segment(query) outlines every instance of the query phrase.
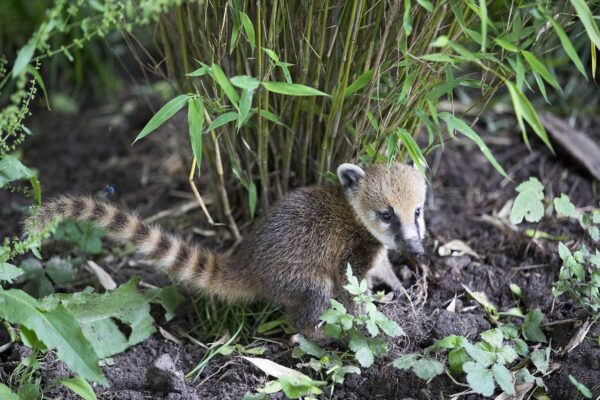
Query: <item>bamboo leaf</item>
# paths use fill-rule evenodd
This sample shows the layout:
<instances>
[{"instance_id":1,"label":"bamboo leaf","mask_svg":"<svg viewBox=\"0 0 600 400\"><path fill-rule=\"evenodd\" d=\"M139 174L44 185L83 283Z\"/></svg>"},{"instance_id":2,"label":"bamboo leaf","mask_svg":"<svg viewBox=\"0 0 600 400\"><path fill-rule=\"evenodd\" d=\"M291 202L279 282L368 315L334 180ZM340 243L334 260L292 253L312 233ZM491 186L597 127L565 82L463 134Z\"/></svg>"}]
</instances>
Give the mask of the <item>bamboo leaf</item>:
<instances>
[{"instance_id":1,"label":"bamboo leaf","mask_svg":"<svg viewBox=\"0 0 600 400\"><path fill-rule=\"evenodd\" d=\"M534 71L541 75L541 77L554 87L559 90L561 90L560 86L556 80L549 71L543 64L543 63L536 58L534 54L530 52L525 50L520 50L527 62L531 67Z\"/></svg>"},{"instance_id":2,"label":"bamboo leaf","mask_svg":"<svg viewBox=\"0 0 600 400\"><path fill-rule=\"evenodd\" d=\"M204 122L204 105L202 99L203 98L195 97L189 99L188 106L188 126L191 145L194 157L195 157L198 170L200 170L202 155L202 134Z\"/></svg>"},{"instance_id":3,"label":"bamboo leaf","mask_svg":"<svg viewBox=\"0 0 600 400\"><path fill-rule=\"evenodd\" d=\"M243 26L246 37L251 46L252 50L253 52L254 50L256 45L255 32L252 22L247 14L243 12L240 12L241 21Z\"/></svg>"},{"instance_id":4,"label":"bamboo leaf","mask_svg":"<svg viewBox=\"0 0 600 400\"><path fill-rule=\"evenodd\" d=\"M547 17L550 21L561 42L562 46L566 53L581 73L587 81L587 74L580 58L573 46L571 41L560 25L550 16Z\"/></svg>"},{"instance_id":5,"label":"bamboo leaf","mask_svg":"<svg viewBox=\"0 0 600 400\"><path fill-rule=\"evenodd\" d=\"M325 96L329 97L329 95L323 92L311 87L300 84L282 82L270 81L266 81L261 83L267 90L271 92L285 95L300 96Z\"/></svg>"},{"instance_id":6,"label":"bamboo leaf","mask_svg":"<svg viewBox=\"0 0 600 400\"><path fill-rule=\"evenodd\" d=\"M249 187L248 185L249 198L248 198L251 217L252 218L254 218L256 208L257 200L257 190L256 186L254 182L250 182Z\"/></svg>"},{"instance_id":7,"label":"bamboo leaf","mask_svg":"<svg viewBox=\"0 0 600 400\"><path fill-rule=\"evenodd\" d=\"M536 134L554 154L554 151L547 134L535 110L529 101L525 96L513 83L506 81L507 86L513 102L513 106L518 121L523 133L524 138L526 138L526 134L525 127L523 123L523 118L530 125Z\"/></svg>"},{"instance_id":8,"label":"bamboo leaf","mask_svg":"<svg viewBox=\"0 0 600 400\"><path fill-rule=\"evenodd\" d=\"M584 0L569 0L574 7L590 39L595 45L596 47L600 48L600 31L594 20L594 17L586 1Z\"/></svg>"},{"instance_id":9,"label":"bamboo leaf","mask_svg":"<svg viewBox=\"0 0 600 400\"><path fill-rule=\"evenodd\" d=\"M223 90L230 101L236 109L238 108L239 98L238 94L223 71L219 65L213 63L211 69L212 67L212 75L214 79L217 83Z\"/></svg>"},{"instance_id":10,"label":"bamboo leaf","mask_svg":"<svg viewBox=\"0 0 600 400\"><path fill-rule=\"evenodd\" d=\"M433 4L428 0L417 0L417 3L424 8L429 12L433 12Z\"/></svg>"},{"instance_id":11,"label":"bamboo leaf","mask_svg":"<svg viewBox=\"0 0 600 400\"><path fill-rule=\"evenodd\" d=\"M347 87L344 93L344 98L363 88L370 82L373 76L374 71L371 68L362 74L353 82Z\"/></svg>"},{"instance_id":12,"label":"bamboo leaf","mask_svg":"<svg viewBox=\"0 0 600 400\"><path fill-rule=\"evenodd\" d=\"M187 95L181 95L171 100L160 109L150 120L136 138L133 143L135 143L145 137L151 133L163 124L168 120L183 107L185 106L188 101L189 96Z\"/></svg>"},{"instance_id":13,"label":"bamboo leaf","mask_svg":"<svg viewBox=\"0 0 600 400\"><path fill-rule=\"evenodd\" d=\"M442 112L438 116L447 123L448 130L456 130L476 143L481 151L488 160L501 175L505 177L508 177L504 169L497 161L486 144L477 133L462 120L447 112Z\"/></svg>"},{"instance_id":14,"label":"bamboo leaf","mask_svg":"<svg viewBox=\"0 0 600 400\"><path fill-rule=\"evenodd\" d=\"M239 75L231 78L230 81L233 85L242 89L252 90L256 90L260 84L260 81L256 78L251 76L245 75Z\"/></svg>"},{"instance_id":15,"label":"bamboo leaf","mask_svg":"<svg viewBox=\"0 0 600 400\"><path fill-rule=\"evenodd\" d=\"M64 379L59 382L68 388L75 393L80 396L85 400L96 400L97 398L92 388L88 382L84 379L78 376L78 377Z\"/></svg>"},{"instance_id":16,"label":"bamboo leaf","mask_svg":"<svg viewBox=\"0 0 600 400\"><path fill-rule=\"evenodd\" d=\"M404 8L403 23L403 27L406 34L408 37L411 33L413 28L412 22L411 5L410 0L404 0Z\"/></svg>"},{"instance_id":17,"label":"bamboo leaf","mask_svg":"<svg viewBox=\"0 0 600 400\"><path fill-rule=\"evenodd\" d=\"M213 121L209 126L207 131L211 131L216 129L230 122L237 120L238 116L239 115L235 112L230 112L220 115L216 118Z\"/></svg>"},{"instance_id":18,"label":"bamboo leaf","mask_svg":"<svg viewBox=\"0 0 600 400\"><path fill-rule=\"evenodd\" d=\"M239 105L239 111L236 126L238 130L245 122L251 107L254 90L243 89L242 93L241 98Z\"/></svg>"},{"instance_id":19,"label":"bamboo leaf","mask_svg":"<svg viewBox=\"0 0 600 400\"><path fill-rule=\"evenodd\" d=\"M425 158L422 153L420 148L414 139L406 129L400 128L397 132L399 138L406 148L407 152L414 164L425 177L425 173L424 169L427 165Z\"/></svg>"}]
</instances>

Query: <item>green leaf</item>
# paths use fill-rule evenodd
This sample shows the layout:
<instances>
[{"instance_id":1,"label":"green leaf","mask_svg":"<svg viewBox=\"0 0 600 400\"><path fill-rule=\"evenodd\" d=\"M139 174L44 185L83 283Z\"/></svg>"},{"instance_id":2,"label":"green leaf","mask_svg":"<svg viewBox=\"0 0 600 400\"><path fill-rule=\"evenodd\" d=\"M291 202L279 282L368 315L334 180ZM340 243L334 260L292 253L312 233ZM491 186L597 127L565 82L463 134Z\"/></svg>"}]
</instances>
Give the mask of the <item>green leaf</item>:
<instances>
[{"instance_id":1,"label":"green leaf","mask_svg":"<svg viewBox=\"0 0 600 400\"><path fill-rule=\"evenodd\" d=\"M336 324L325 324L324 328L323 329L325 336L337 339L339 340L341 337L342 329L340 325Z\"/></svg>"},{"instance_id":2,"label":"green leaf","mask_svg":"<svg viewBox=\"0 0 600 400\"><path fill-rule=\"evenodd\" d=\"M503 48L511 52L516 52L519 50L517 46L514 45L514 44L507 41L499 38L495 38L494 41L495 42Z\"/></svg>"},{"instance_id":3,"label":"green leaf","mask_svg":"<svg viewBox=\"0 0 600 400\"><path fill-rule=\"evenodd\" d=\"M234 112L227 112L229 113L222 114L215 118L208 128L208 131L216 130L218 128L224 125L233 121L237 120L238 116L238 113Z\"/></svg>"},{"instance_id":4,"label":"green leaf","mask_svg":"<svg viewBox=\"0 0 600 400\"><path fill-rule=\"evenodd\" d=\"M292 83L292 84L285 82L266 81L261 83L267 90L271 92L285 95L298 96L325 96L329 97L329 95L314 88L299 84Z\"/></svg>"},{"instance_id":5,"label":"green leaf","mask_svg":"<svg viewBox=\"0 0 600 400\"><path fill-rule=\"evenodd\" d=\"M226 95L232 104L237 110L240 97L232 85L219 65L213 63L211 69L212 67L212 75L214 79L217 83L223 90Z\"/></svg>"},{"instance_id":6,"label":"green leaf","mask_svg":"<svg viewBox=\"0 0 600 400\"><path fill-rule=\"evenodd\" d=\"M103 294L82 292L69 295L53 295L48 301L59 301L78 319L84 334L94 347L96 353L102 359L124 351L129 347L143 341L155 332L154 321L150 314L149 299L138 292L136 288L138 279L134 279L114 290ZM132 330L127 336L121 331L115 320L126 325Z\"/></svg>"},{"instance_id":7,"label":"green leaf","mask_svg":"<svg viewBox=\"0 0 600 400\"><path fill-rule=\"evenodd\" d=\"M188 107L188 126L191 145L194 157L199 171L200 169L202 158L202 134L204 122L204 105L202 99L197 97L189 98Z\"/></svg>"},{"instance_id":8,"label":"green leaf","mask_svg":"<svg viewBox=\"0 0 600 400\"><path fill-rule=\"evenodd\" d=\"M25 271L26 284L22 287L24 291L33 297L40 298L54 293L54 288L52 283L46 275L41 263L37 260L33 258L29 258L20 263L20 268Z\"/></svg>"},{"instance_id":9,"label":"green leaf","mask_svg":"<svg viewBox=\"0 0 600 400\"><path fill-rule=\"evenodd\" d=\"M482 332L480 335L482 339L493 347L493 348L498 349L502 347L503 341L504 336L500 328L496 328L492 329Z\"/></svg>"},{"instance_id":10,"label":"green leaf","mask_svg":"<svg viewBox=\"0 0 600 400\"><path fill-rule=\"evenodd\" d=\"M319 346L315 343L307 339L300 335L299 346L305 353L315 357L320 358L326 355L325 351Z\"/></svg>"},{"instance_id":11,"label":"green leaf","mask_svg":"<svg viewBox=\"0 0 600 400\"><path fill-rule=\"evenodd\" d=\"M457 130L477 144L480 150L492 165L502 176L507 177L506 173L502 166L496 160L488 147L478 134L462 120L447 112L442 112L438 116L445 121L449 131Z\"/></svg>"},{"instance_id":12,"label":"green leaf","mask_svg":"<svg viewBox=\"0 0 600 400\"><path fill-rule=\"evenodd\" d=\"M48 94L46 89L45 84L41 75L37 69L30 65L26 65L26 71L31 74L36 82L42 90L48 109L50 109L50 103L48 98Z\"/></svg>"},{"instance_id":13,"label":"green leaf","mask_svg":"<svg viewBox=\"0 0 600 400\"><path fill-rule=\"evenodd\" d=\"M175 311L184 299L184 296L179 291L176 285L171 285L169 286L152 289L146 292L145 295L151 303L160 304L165 311L165 320L170 321L175 315Z\"/></svg>"},{"instance_id":14,"label":"green leaf","mask_svg":"<svg viewBox=\"0 0 600 400\"><path fill-rule=\"evenodd\" d=\"M188 95L180 95L175 98L171 100L162 107L150 120L145 126L141 132L139 133L134 141L134 143L142 139L151 133L163 124L172 117L182 108L187 104L189 97Z\"/></svg>"},{"instance_id":15,"label":"green leaf","mask_svg":"<svg viewBox=\"0 0 600 400\"><path fill-rule=\"evenodd\" d=\"M400 357L393 361L392 365L396 368L400 369L401 370L406 370L412 368L420 356L416 353L411 353L413 354L408 354Z\"/></svg>"},{"instance_id":16,"label":"green leaf","mask_svg":"<svg viewBox=\"0 0 600 400\"><path fill-rule=\"evenodd\" d=\"M64 286L69 284L74 281L76 273L74 268L70 261L61 258L57 256L53 256L45 265L47 274L52 280L56 285L60 285Z\"/></svg>"},{"instance_id":17,"label":"green leaf","mask_svg":"<svg viewBox=\"0 0 600 400\"><path fill-rule=\"evenodd\" d=\"M253 181L249 183L248 190L249 194L248 196L249 206L251 217L252 218L254 218L257 202L257 189L255 184Z\"/></svg>"},{"instance_id":18,"label":"green leaf","mask_svg":"<svg viewBox=\"0 0 600 400\"><path fill-rule=\"evenodd\" d=\"M576 388L581 395L588 399L592 399L592 393L588 387L582 383L577 380L576 378L571 375L569 375L569 379L571 382Z\"/></svg>"},{"instance_id":19,"label":"green leaf","mask_svg":"<svg viewBox=\"0 0 600 400\"><path fill-rule=\"evenodd\" d=\"M479 0L479 15L481 22L481 51L485 53L486 47L487 31L487 27L489 22L488 20L488 16L486 0Z\"/></svg>"},{"instance_id":20,"label":"green leaf","mask_svg":"<svg viewBox=\"0 0 600 400\"><path fill-rule=\"evenodd\" d=\"M508 345L504 346L503 346L498 350L496 352L497 359L498 363L503 364L501 365L506 365L511 363L518 358L518 354L514 348Z\"/></svg>"},{"instance_id":21,"label":"green leaf","mask_svg":"<svg viewBox=\"0 0 600 400\"><path fill-rule=\"evenodd\" d=\"M266 48L263 47L262 49L269 57L274 63L278 63L280 61L278 56L277 53L270 49Z\"/></svg>"},{"instance_id":22,"label":"green leaf","mask_svg":"<svg viewBox=\"0 0 600 400\"><path fill-rule=\"evenodd\" d=\"M545 335L541 329L540 325L544 317L544 315L540 309L536 308L528 312L522 326L524 338L528 340L537 342L548 343Z\"/></svg>"},{"instance_id":23,"label":"green leaf","mask_svg":"<svg viewBox=\"0 0 600 400\"><path fill-rule=\"evenodd\" d=\"M448 364L451 372L456 374L463 373L463 365L467 362L471 360L471 359L464 349L460 348L451 350L448 354Z\"/></svg>"},{"instance_id":24,"label":"green leaf","mask_svg":"<svg viewBox=\"0 0 600 400\"><path fill-rule=\"evenodd\" d=\"M550 16L547 16L551 23L560 40L562 46L568 56L572 61L580 72L585 78L587 81L587 74L580 58L571 41L560 25Z\"/></svg>"},{"instance_id":25,"label":"green leaf","mask_svg":"<svg viewBox=\"0 0 600 400\"><path fill-rule=\"evenodd\" d=\"M403 25L403 29L408 37L411 33L413 28L412 21L411 7L410 0L404 0L404 6Z\"/></svg>"},{"instance_id":26,"label":"green leaf","mask_svg":"<svg viewBox=\"0 0 600 400\"><path fill-rule=\"evenodd\" d=\"M231 78L230 81L233 85L242 89L252 90L256 90L260 85L260 81L256 78L251 76L245 75L239 75Z\"/></svg>"},{"instance_id":27,"label":"green leaf","mask_svg":"<svg viewBox=\"0 0 600 400\"><path fill-rule=\"evenodd\" d=\"M81 397L85 400L96 400L97 398L92 388L88 382L84 379L80 377L70 378L61 380L60 383L68 388Z\"/></svg>"},{"instance_id":28,"label":"green leaf","mask_svg":"<svg viewBox=\"0 0 600 400\"><path fill-rule=\"evenodd\" d=\"M517 284L511 283L510 282L509 287L510 289L513 294L514 295L519 298L522 297L522 290Z\"/></svg>"},{"instance_id":29,"label":"green leaf","mask_svg":"<svg viewBox=\"0 0 600 400\"><path fill-rule=\"evenodd\" d=\"M534 54L530 52L525 50L520 50L527 62L531 67L534 71L541 75L544 80L557 89L560 90L560 86L556 80L552 75L548 69L544 66L542 62L537 59Z\"/></svg>"},{"instance_id":30,"label":"green leaf","mask_svg":"<svg viewBox=\"0 0 600 400\"><path fill-rule=\"evenodd\" d=\"M405 332L403 330L395 321L387 319L382 320L377 320L377 324L382 331L388 336L393 337L405 336Z\"/></svg>"},{"instance_id":31,"label":"green leaf","mask_svg":"<svg viewBox=\"0 0 600 400\"><path fill-rule=\"evenodd\" d=\"M349 344L350 349L354 352L357 360L362 367L367 367L371 366L374 360L374 355L370 347L366 338L362 333L357 331L352 333Z\"/></svg>"},{"instance_id":32,"label":"green leaf","mask_svg":"<svg viewBox=\"0 0 600 400\"><path fill-rule=\"evenodd\" d=\"M0 161L0 188L7 184L18 180L25 179L29 179L35 176L35 173L30 169L21 163L16 157L7 155Z\"/></svg>"},{"instance_id":33,"label":"green leaf","mask_svg":"<svg viewBox=\"0 0 600 400\"><path fill-rule=\"evenodd\" d=\"M254 91L253 90L243 89L239 105L239 112L237 120L236 128L239 130L246 120L249 112L251 108L253 95Z\"/></svg>"},{"instance_id":34,"label":"green leaf","mask_svg":"<svg viewBox=\"0 0 600 400\"><path fill-rule=\"evenodd\" d=\"M5 281L11 283L16 278L26 273L21 269L11 264L3 262L0 262L0 281Z\"/></svg>"},{"instance_id":35,"label":"green leaf","mask_svg":"<svg viewBox=\"0 0 600 400\"><path fill-rule=\"evenodd\" d=\"M409 132L403 128L399 128L396 132L400 140L404 145L406 149L409 156L417 168L424 177L425 175L424 167L427 167L427 162L419 146Z\"/></svg>"},{"instance_id":36,"label":"green leaf","mask_svg":"<svg viewBox=\"0 0 600 400\"><path fill-rule=\"evenodd\" d=\"M206 75L206 74L211 72L211 68L208 65L201 63L202 65L200 68L190 73L186 74L186 76L193 77L200 77Z\"/></svg>"},{"instance_id":37,"label":"green leaf","mask_svg":"<svg viewBox=\"0 0 600 400\"><path fill-rule=\"evenodd\" d=\"M564 216L574 218L579 218L580 214L577 211L575 206L570 200L569 196L563 193L558 197L554 198L554 206L556 211L559 216Z\"/></svg>"},{"instance_id":38,"label":"green leaf","mask_svg":"<svg viewBox=\"0 0 600 400\"><path fill-rule=\"evenodd\" d=\"M251 45L252 51L254 51L256 45L255 32L252 22L247 14L243 12L240 12L241 21L243 26L246 37L250 45Z\"/></svg>"},{"instance_id":39,"label":"green leaf","mask_svg":"<svg viewBox=\"0 0 600 400\"><path fill-rule=\"evenodd\" d=\"M17 396L14 392L13 393L9 387L2 383L0 383L0 398L4 399L5 400L20 400L19 396Z\"/></svg>"},{"instance_id":40,"label":"green leaf","mask_svg":"<svg viewBox=\"0 0 600 400\"><path fill-rule=\"evenodd\" d=\"M461 347L466 339L462 336L454 335L449 335L438 341L436 343L425 349L425 353L436 352L445 349L453 349Z\"/></svg>"},{"instance_id":41,"label":"green leaf","mask_svg":"<svg viewBox=\"0 0 600 400\"><path fill-rule=\"evenodd\" d=\"M524 119L530 125L536 134L546 145L553 153L554 151L547 134L542 124L536 111L532 105L522 92L512 83L506 80L506 84L510 94L515 112L516 117L523 134L523 138L528 144L526 130L523 121Z\"/></svg>"},{"instance_id":42,"label":"green leaf","mask_svg":"<svg viewBox=\"0 0 600 400\"><path fill-rule=\"evenodd\" d=\"M536 177L530 177L528 181L523 182L515 189L519 193L514 202L511 210L510 219L511 223L516 224L520 224L524 219L529 222L539 222L544 214L544 206L543 201L544 197L543 186Z\"/></svg>"},{"instance_id":43,"label":"green leaf","mask_svg":"<svg viewBox=\"0 0 600 400\"><path fill-rule=\"evenodd\" d=\"M517 353L517 354L523 357L527 357L529 354L529 350L528 346L525 341L519 338L514 338L515 349Z\"/></svg>"},{"instance_id":44,"label":"green leaf","mask_svg":"<svg viewBox=\"0 0 600 400\"><path fill-rule=\"evenodd\" d=\"M20 74L27 66L31 60L35 52L36 48L35 44L31 41L20 49L19 49L12 71L12 77L13 79L20 75Z\"/></svg>"},{"instance_id":45,"label":"green leaf","mask_svg":"<svg viewBox=\"0 0 600 400\"><path fill-rule=\"evenodd\" d=\"M433 4L428 0L417 0L417 3L427 10L428 12L432 12L433 10Z\"/></svg>"},{"instance_id":46,"label":"green leaf","mask_svg":"<svg viewBox=\"0 0 600 400\"><path fill-rule=\"evenodd\" d=\"M493 375L495 380L503 391L505 393L509 395L514 395L514 381L513 376L509 370L503 365L499 364L494 364L491 369Z\"/></svg>"},{"instance_id":47,"label":"green leaf","mask_svg":"<svg viewBox=\"0 0 600 400\"><path fill-rule=\"evenodd\" d=\"M18 323L34 332L38 339L44 343L47 348L56 350L58 356L70 369L84 378L95 381L106 386L108 383L98 364L98 358L91 344L84 335L80 326L74 315L62 305L58 305L54 308L50 309L43 307L37 300L20 290L15 289L5 290L0 287L0 317L11 323Z\"/></svg>"},{"instance_id":48,"label":"green leaf","mask_svg":"<svg viewBox=\"0 0 600 400\"><path fill-rule=\"evenodd\" d=\"M473 362L467 362L463 365L463 369L467 375L466 376L467 381L471 388L477 393L487 397L493 395L495 387L494 380L492 372L480 364Z\"/></svg>"},{"instance_id":49,"label":"green leaf","mask_svg":"<svg viewBox=\"0 0 600 400\"><path fill-rule=\"evenodd\" d=\"M365 87L365 86L369 84L373 76L374 72L371 68L363 73L353 82L347 87L344 93L344 97L346 97Z\"/></svg>"},{"instance_id":50,"label":"green leaf","mask_svg":"<svg viewBox=\"0 0 600 400\"><path fill-rule=\"evenodd\" d=\"M598 48L600 48L600 31L594 20L594 17L587 4L586 0L570 0L576 11L590 39L594 44Z\"/></svg>"},{"instance_id":51,"label":"green leaf","mask_svg":"<svg viewBox=\"0 0 600 400\"><path fill-rule=\"evenodd\" d=\"M548 347L544 349L538 349L532 352L530 356L531 362L536 366L537 370L545 374L548 370L550 361L550 351L552 350Z\"/></svg>"},{"instance_id":52,"label":"green leaf","mask_svg":"<svg viewBox=\"0 0 600 400\"><path fill-rule=\"evenodd\" d=\"M419 378L427 381L437 376L442 374L444 371L444 364L436 359L432 358L422 358L415 362L413 366L413 370Z\"/></svg>"},{"instance_id":53,"label":"green leaf","mask_svg":"<svg viewBox=\"0 0 600 400\"><path fill-rule=\"evenodd\" d=\"M590 226L588 229L588 233L590 236L592 240L596 242L600 240L600 228L597 226Z\"/></svg>"}]
</instances>

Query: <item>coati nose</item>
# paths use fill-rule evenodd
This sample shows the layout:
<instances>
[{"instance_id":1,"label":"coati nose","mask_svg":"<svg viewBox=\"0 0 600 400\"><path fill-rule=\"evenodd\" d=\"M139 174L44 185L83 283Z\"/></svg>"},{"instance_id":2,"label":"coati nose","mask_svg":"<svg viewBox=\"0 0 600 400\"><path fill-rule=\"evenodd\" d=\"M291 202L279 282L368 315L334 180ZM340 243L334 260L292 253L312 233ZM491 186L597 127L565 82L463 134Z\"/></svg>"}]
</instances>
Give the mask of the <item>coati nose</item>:
<instances>
[{"instance_id":1,"label":"coati nose","mask_svg":"<svg viewBox=\"0 0 600 400\"><path fill-rule=\"evenodd\" d=\"M409 242L407 246L408 251L412 256L416 256L423 255L425 251L423 246L421 242L417 242Z\"/></svg>"}]
</instances>

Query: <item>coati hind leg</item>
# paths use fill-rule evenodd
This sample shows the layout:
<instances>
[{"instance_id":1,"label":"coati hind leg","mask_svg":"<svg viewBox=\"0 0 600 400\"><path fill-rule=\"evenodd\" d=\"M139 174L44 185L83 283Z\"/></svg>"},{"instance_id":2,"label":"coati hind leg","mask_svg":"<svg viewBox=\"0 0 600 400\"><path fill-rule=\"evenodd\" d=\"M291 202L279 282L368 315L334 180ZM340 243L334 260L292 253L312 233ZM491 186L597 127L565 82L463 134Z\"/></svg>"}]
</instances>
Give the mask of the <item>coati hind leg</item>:
<instances>
[{"instance_id":1,"label":"coati hind leg","mask_svg":"<svg viewBox=\"0 0 600 400\"><path fill-rule=\"evenodd\" d=\"M322 285L309 288L307 288L296 294L289 297L286 301L286 311L291 324L305 337L321 341L324 337L323 332L319 325L320 321L320 317L329 306L329 300L332 296L331 289Z\"/></svg>"}]
</instances>

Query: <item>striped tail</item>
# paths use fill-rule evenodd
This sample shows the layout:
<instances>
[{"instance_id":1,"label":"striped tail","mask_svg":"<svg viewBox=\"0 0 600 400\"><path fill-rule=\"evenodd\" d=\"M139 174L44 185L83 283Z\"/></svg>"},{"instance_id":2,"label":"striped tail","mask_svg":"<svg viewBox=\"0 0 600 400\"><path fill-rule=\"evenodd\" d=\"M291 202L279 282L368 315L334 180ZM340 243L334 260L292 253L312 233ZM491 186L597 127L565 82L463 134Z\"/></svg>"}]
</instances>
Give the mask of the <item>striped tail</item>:
<instances>
[{"instance_id":1,"label":"striped tail","mask_svg":"<svg viewBox=\"0 0 600 400\"><path fill-rule=\"evenodd\" d=\"M106 231L111 239L123 244L131 243L145 259L151 262L178 282L192 289L199 289L226 299L231 299L237 297L235 293L231 293L232 285L227 281L228 271L224 257L211 251L207 248L185 242L181 237L165 232L158 227L144 222L135 213L122 210L111 204L86 196L62 196L51 201L42 206L37 224L45 225L56 217L60 217L90 222Z\"/></svg>"}]
</instances>

